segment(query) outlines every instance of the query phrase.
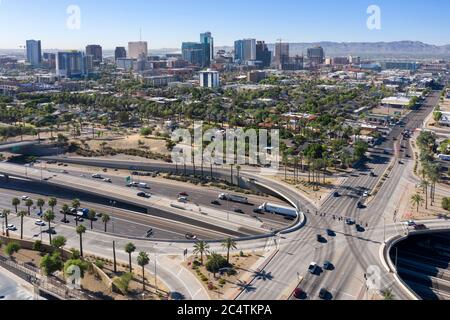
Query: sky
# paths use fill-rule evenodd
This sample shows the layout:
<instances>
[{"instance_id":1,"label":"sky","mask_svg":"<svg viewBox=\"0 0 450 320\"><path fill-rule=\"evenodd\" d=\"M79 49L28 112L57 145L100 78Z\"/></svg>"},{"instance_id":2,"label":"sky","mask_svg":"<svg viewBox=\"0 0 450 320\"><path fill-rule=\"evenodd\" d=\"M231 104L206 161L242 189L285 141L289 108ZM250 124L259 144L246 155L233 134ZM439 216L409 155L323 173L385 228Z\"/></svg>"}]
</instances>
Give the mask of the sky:
<instances>
[{"instance_id":1,"label":"sky","mask_svg":"<svg viewBox=\"0 0 450 320\"><path fill-rule=\"evenodd\" d=\"M199 41L199 33L206 31L211 31L215 40L215 46L232 45L236 39L253 38L271 43L279 39L288 42L317 42L321 41L362 42L413 40L439 45L450 44L450 0L317 0L229 0L223 1L203 0L37 0L0 0L0 49L18 49L24 46L26 39L41 39L43 49L82 49L88 44L100 44L105 49L112 49L118 46L126 46L129 41L139 40L142 28L142 40L148 41L150 49L173 48L181 48L181 41ZM380 10L380 29L368 29L367 21L371 15L366 12L370 5L377 5Z\"/></svg>"}]
</instances>

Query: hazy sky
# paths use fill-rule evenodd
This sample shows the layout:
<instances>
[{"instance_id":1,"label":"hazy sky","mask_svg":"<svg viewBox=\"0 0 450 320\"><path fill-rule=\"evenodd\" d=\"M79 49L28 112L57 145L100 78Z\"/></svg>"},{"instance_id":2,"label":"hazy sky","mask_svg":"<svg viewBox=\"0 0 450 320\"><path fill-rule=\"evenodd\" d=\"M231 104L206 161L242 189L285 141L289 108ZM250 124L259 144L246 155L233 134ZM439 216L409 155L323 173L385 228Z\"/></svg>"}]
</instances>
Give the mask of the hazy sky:
<instances>
[{"instance_id":1,"label":"hazy sky","mask_svg":"<svg viewBox=\"0 0 450 320\"><path fill-rule=\"evenodd\" d=\"M235 39L250 37L273 42L280 38L288 42L349 41L381 41L416 40L434 44L450 44L450 0L323 0L319 1L303 0L231 0L224 1L204 0L70 0L0 0L0 49L14 49L24 45L26 39L40 39L44 48L73 49L84 48L86 44L101 44L106 50L118 46L126 46L128 41L139 40L139 31L142 27L142 38L149 42L150 49L167 48L179 48L182 41L198 41L200 32L210 30L213 34L216 45L232 45ZM381 10L381 30L368 30L366 22L369 16L366 9L371 5L378 5ZM67 9L71 4L80 8L80 29L71 29L67 27L68 14Z\"/></svg>"}]
</instances>

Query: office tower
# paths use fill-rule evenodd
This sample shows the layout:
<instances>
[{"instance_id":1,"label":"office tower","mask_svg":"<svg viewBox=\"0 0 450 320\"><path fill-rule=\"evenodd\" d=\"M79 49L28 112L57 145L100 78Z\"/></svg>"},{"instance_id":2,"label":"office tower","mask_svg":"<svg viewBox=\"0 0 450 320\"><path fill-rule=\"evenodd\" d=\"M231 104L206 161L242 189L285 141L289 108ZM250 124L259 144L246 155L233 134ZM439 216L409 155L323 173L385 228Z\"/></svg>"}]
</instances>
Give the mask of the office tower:
<instances>
[{"instance_id":1,"label":"office tower","mask_svg":"<svg viewBox=\"0 0 450 320\"><path fill-rule=\"evenodd\" d=\"M200 33L200 43L204 44L205 50L205 64L206 66L210 66L212 61L214 60L214 39L212 36L211 32Z\"/></svg>"},{"instance_id":2,"label":"office tower","mask_svg":"<svg viewBox=\"0 0 450 320\"><path fill-rule=\"evenodd\" d=\"M122 58L118 58L116 61L117 68L126 71L130 71L135 69L136 68L137 61L136 59Z\"/></svg>"},{"instance_id":3,"label":"office tower","mask_svg":"<svg viewBox=\"0 0 450 320\"><path fill-rule=\"evenodd\" d=\"M239 40L235 41L235 60L240 63L245 64L250 61L255 61L256 59L256 40L254 39L242 39L244 40Z\"/></svg>"},{"instance_id":4,"label":"office tower","mask_svg":"<svg viewBox=\"0 0 450 320\"><path fill-rule=\"evenodd\" d=\"M317 47L307 49L307 56L310 62L310 66L314 68L324 63L324 58L325 56L323 48L319 46L315 46Z\"/></svg>"},{"instance_id":5,"label":"office tower","mask_svg":"<svg viewBox=\"0 0 450 320\"><path fill-rule=\"evenodd\" d=\"M272 54L269 50L267 46L264 41L258 41L256 45L256 60L261 62L261 66L264 68L270 67L272 58Z\"/></svg>"},{"instance_id":6,"label":"office tower","mask_svg":"<svg viewBox=\"0 0 450 320\"><path fill-rule=\"evenodd\" d=\"M41 46L41 42L39 39L38 41L34 40L28 40L26 41L27 61L32 65L30 66L36 67L40 66L42 62Z\"/></svg>"},{"instance_id":7,"label":"office tower","mask_svg":"<svg viewBox=\"0 0 450 320\"><path fill-rule=\"evenodd\" d=\"M139 41L137 42L129 42L128 45L128 57L132 59L138 59L140 55L144 54L146 58L148 55L148 46L147 42L143 41Z\"/></svg>"},{"instance_id":8,"label":"office tower","mask_svg":"<svg viewBox=\"0 0 450 320\"><path fill-rule=\"evenodd\" d=\"M220 77L219 72L209 69L205 71L201 71L199 74L200 83L200 87L214 88L218 88L220 85Z\"/></svg>"},{"instance_id":9,"label":"office tower","mask_svg":"<svg viewBox=\"0 0 450 320\"><path fill-rule=\"evenodd\" d=\"M86 56L92 56L93 62L95 63L99 63L103 61L103 57L102 48L100 45L89 45L87 46L86 47Z\"/></svg>"},{"instance_id":10,"label":"office tower","mask_svg":"<svg viewBox=\"0 0 450 320\"><path fill-rule=\"evenodd\" d=\"M127 52L125 48L126 47L116 47L115 50L115 60L120 59L126 58L127 56Z\"/></svg>"},{"instance_id":11,"label":"office tower","mask_svg":"<svg viewBox=\"0 0 450 320\"><path fill-rule=\"evenodd\" d=\"M360 64L361 62L361 58L358 56L349 56L349 62L352 64Z\"/></svg>"},{"instance_id":12,"label":"office tower","mask_svg":"<svg viewBox=\"0 0 450 320\"><path fill-rule=\"evenodd\" d=\"M51 69L55 69L56 67L56 54L52 53L45 53L44 51L43 56L43 64L47 67Z\"/></svg>"},{"instance_id":13,"label":"office tower","mask_svg":"<svg viewBox=\"0 0 450 320\"><path fill-rule=\"evenodd\" d=\"M56 56L56 72L57 76L62 77L72 78L83 77L86 73L86 69L85 62L86 64L86 59L82 52L78 51L65 51L63 52L58 52Z\"/></svg>"},{"instance_id":14,"label":"office tower","mask_svg":"<svg viewBox=\"0 0 450 320\"><path fill-rule=\"evenodd\" d=\"M191 42L186 42L182 43L182 55L183 59L189 62L190 64L202 67L206 67L207 65L207 60L206 55L207 53L205 49L205 45L201 43Z\"/></svg>"},{"instance_id":15,"label":"office tower","mask_svg":"<svg viewBox=\"0 0 450 320\"><path fill-rule=\"evenodd\" d=\"M275 63L278 69L283 69L283 65L288 64L289 62L289 58L290 52L289 43L285 43L280 42L276 43L275 52Z\"/></svg>"},{"instance_id":16,"label":"office tower","mask_svg":"<svg viewBox=\"0 0 450 320\"><path fill-rule=\"evenodd\" d=\"M331 64L336 65L348 65L350 62L348 57L335 57L331 59Z\"/></svg>"}]
</instances>

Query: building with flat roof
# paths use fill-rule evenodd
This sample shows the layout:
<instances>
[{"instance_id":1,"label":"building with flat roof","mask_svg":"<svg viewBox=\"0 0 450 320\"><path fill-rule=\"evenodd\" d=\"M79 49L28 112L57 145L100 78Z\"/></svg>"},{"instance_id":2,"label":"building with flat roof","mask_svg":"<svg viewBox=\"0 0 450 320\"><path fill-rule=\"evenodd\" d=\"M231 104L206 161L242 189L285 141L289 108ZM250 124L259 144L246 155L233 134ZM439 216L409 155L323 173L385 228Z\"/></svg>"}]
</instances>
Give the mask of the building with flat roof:
<instances>
[{"instance_id":1,"label":"building with flat roof","mask_svg":"<svg viewBox=\"0 0 450 320\"><path fill-rule=\"evenodd\" d=\"M201 71L199 74L199 83L200 87L211 88L219 88L220 86L220 75L218 71L214 71L210 69L209 69L205 71Z\"/></svg>"},{"instance_id":2,"label":"building with flat roof","mask_svg":"<svg viewBox=\"0 0 450 320\"><path fill-rule=\"evenodd\" d=\"M146 58L148 55L148 43L145 41L138 41L136 42L129 42L128 45L128 57L132 59L138 59L143 54Z\"/></svg>"},{"instance_id":3,"label":"building with flat roof","mask_svg":"<svg viewBox=\"0 0 450 320\"><path fill-rule=\"evenodd\" d=\"M94 63L98 63L103 61L103 54L102 47L99 45L90 45L86 46L86 55L89 56L89 55L93 57L93 59L92 57Z\"/></svg>"},{"instance_id":4,"label":"building with flat roof","mask_svg":"<svg viewBox=\"0 0 450 320\"><path fill-rule=\"evenodd\" d=\"M250 61L256 61L256 39L242 39L244 40L239 40L235 41L235 61L242 64L246 64Z\"/></svg>"},{"instance_id":5,"label":"building with flat roof","mask_svg":"<svg viewBox=\"0 0 450 320\"><path fill-rule=\"evenodd\" d=\"M289 43L285 43L279 42L275 44L275 61L274 61L277 68L281 70L283 69L283 65L285 65L289 63L290 50Z\"/></svg>"},{"instance_id":6,"label":"building with flat roof","mask_svg":"<svg viewBox=\"0 0 450 320\"><path fill-rule=\"evenodd\" d=\"M26 43L26 47L27 61L32 65L30 66L36 67L40 66L42 62L41 41L39 40L27 40Z\"/></svg>"},{"instance_id":7,"label":"building with flat roof","mask_svg":"<svg viewBox=\"0 0 450 320\"><path fill-rule=\"evenodd\" d=\"M80 51L63 51L57 53L56 58L56 73L58 77L77 78L83 77L87 74L86 69L86 62L85 55Z\"/></svg>"}]
</instances>

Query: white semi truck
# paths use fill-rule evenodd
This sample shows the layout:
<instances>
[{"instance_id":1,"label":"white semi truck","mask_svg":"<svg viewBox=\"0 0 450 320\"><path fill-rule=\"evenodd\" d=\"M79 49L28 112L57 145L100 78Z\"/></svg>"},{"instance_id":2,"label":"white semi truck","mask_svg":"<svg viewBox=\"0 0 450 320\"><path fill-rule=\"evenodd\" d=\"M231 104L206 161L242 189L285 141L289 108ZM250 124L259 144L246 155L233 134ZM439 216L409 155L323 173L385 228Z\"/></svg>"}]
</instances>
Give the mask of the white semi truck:
<instances>
[{"instance_id":1,"label":"white semi truck","mask_svg":"<svg viewBox=\"0 0 450 320\"><path fill-rule=\"evenodd\" d=\"M262 205L257 209L255 211L262 213L268 213L281 215L287 217L293 218L297 218L298 216L296 209L282 206L270 203L265 203Z\"/></svg>"},{"instance_id":2,"label":"white semi truck","mask_svg":"<svg viewBox=\"0 0 450 320\"><path fill-rule=\"evenodd\" d=\"M221 200L227 201L231 201L233 202L247 204L249 203L248 198L241 196L233 195L231 194L221 193L218 198Z\"/></svg>"}]
</instances>

